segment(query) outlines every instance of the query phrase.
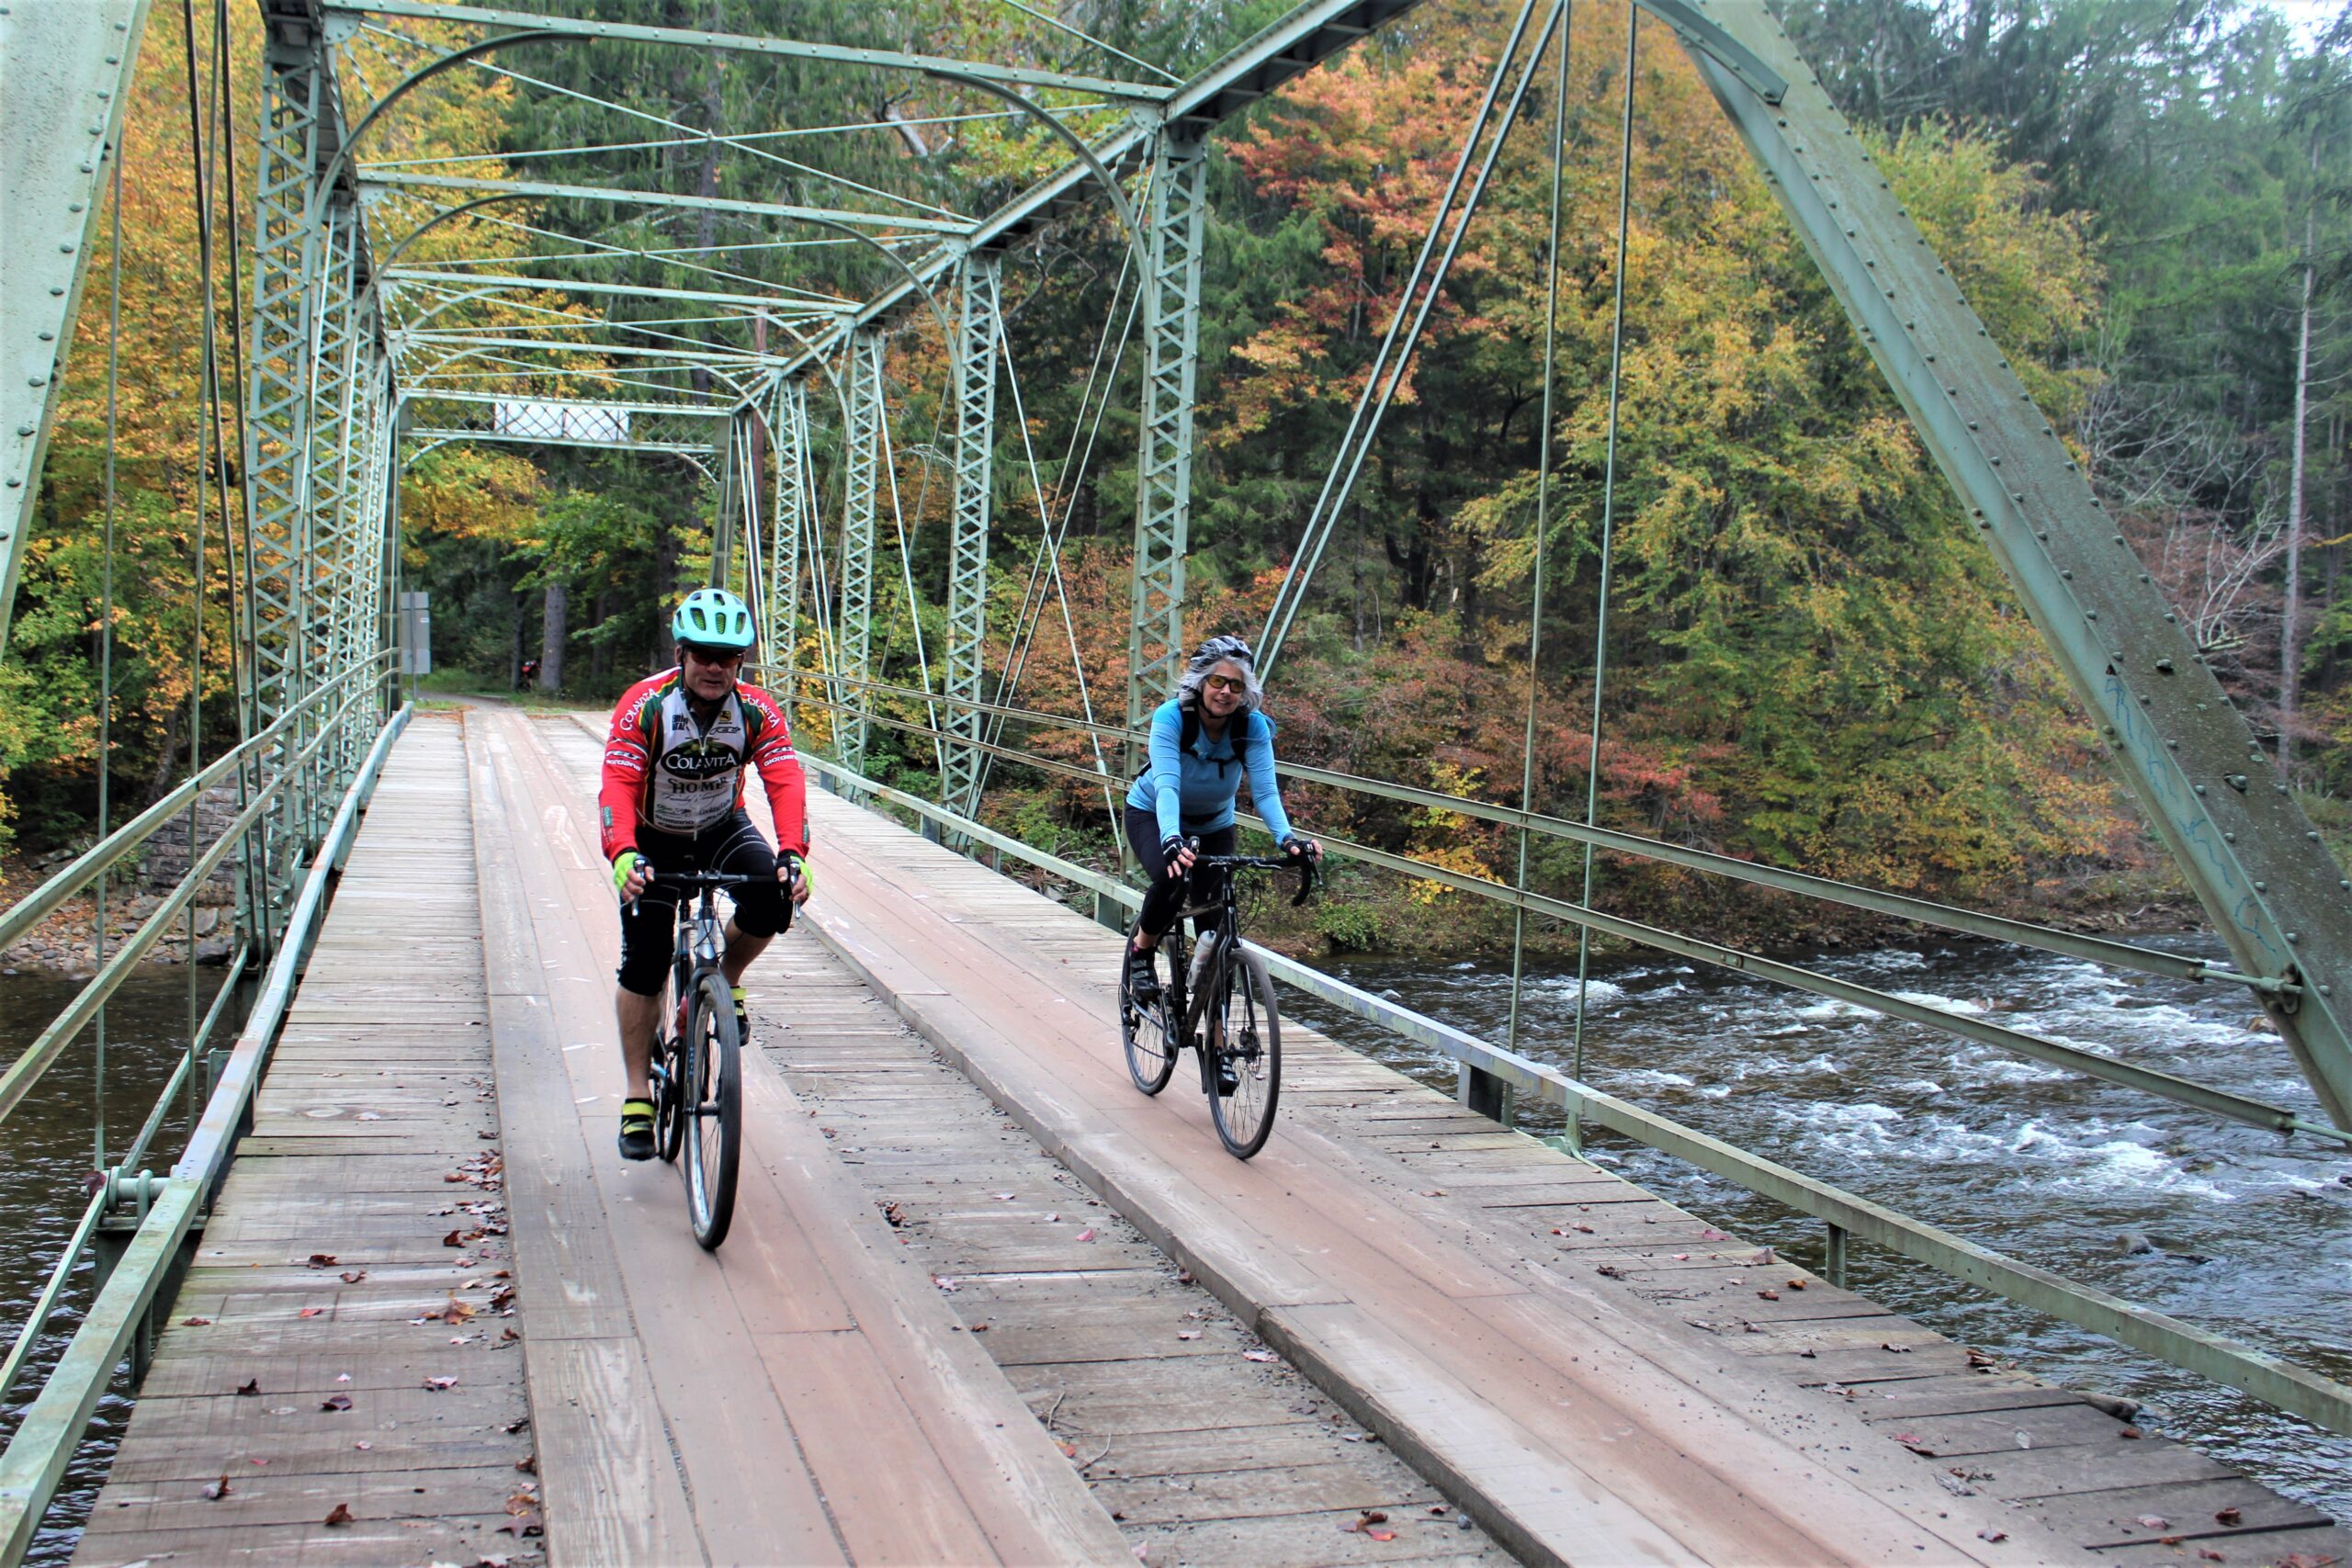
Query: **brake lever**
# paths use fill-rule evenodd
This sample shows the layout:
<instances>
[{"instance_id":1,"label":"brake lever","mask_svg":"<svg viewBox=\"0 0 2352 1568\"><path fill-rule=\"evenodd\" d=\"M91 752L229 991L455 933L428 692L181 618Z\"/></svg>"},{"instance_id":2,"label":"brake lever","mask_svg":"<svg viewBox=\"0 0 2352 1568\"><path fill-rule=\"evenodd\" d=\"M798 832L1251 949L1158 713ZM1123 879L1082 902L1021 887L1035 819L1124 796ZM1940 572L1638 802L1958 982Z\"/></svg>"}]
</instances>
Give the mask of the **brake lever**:
<instances>
[{"instance_id":1,"label":"brake lever","mask_svg":"<svg viewBox=\"0 0 2352 1568\"><path fill-rule=\"evenodd\" d=\"M1317 859L1302 849L1300 852L1300 888L1290 903L1294 908L1302 907L1312 894L1318 877Z\"/></svg>"}]
</instances>

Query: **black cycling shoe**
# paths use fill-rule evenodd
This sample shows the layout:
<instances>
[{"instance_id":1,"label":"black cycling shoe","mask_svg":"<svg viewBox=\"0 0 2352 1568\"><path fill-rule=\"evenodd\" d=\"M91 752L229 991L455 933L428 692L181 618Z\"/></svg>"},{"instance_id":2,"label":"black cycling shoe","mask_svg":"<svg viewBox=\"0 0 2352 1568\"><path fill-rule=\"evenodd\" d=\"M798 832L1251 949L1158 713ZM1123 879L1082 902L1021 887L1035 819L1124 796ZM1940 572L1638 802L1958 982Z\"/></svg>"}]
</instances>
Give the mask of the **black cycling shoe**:
<instances>
[{"instance_id":1,"label":"black cycling shoe","mask_svg":"<svg viewBox=\"0 0 2352 1568\"><path fill-rule=\"evenodd\" d=\"M1230 1058L1220 1057L1218 1064L1217 1092L1220 1097L1230 1097L1237 1092L1238 1081L1234 1063Z\"/></svg>"},{"instance_id":2,"label":"black cycling shoe","mask_svg":"<svg viewBox=\"0 0 2352 1568\"><path fill-rule=\"evenodd\" d=\"M1152 950L1139 951L1130 948L1125 964L1125 986L1131 998L1138 1003L1148 1004L1157 999L1160 991Z\"/></svg>"},{"instance_id":3,"label":"black cycling shoe","mask_svg":"<svg viewBox=\"0 0 2352 1568\"><path fill-rule=\"evenodd\" d=\"M623 1159L642 1162L652 1158L656 1151L654 1134L654 1110L651 1100L632 1099L624 1101L618 1140L618 1152Z\"/></svg>"}]
</instances>

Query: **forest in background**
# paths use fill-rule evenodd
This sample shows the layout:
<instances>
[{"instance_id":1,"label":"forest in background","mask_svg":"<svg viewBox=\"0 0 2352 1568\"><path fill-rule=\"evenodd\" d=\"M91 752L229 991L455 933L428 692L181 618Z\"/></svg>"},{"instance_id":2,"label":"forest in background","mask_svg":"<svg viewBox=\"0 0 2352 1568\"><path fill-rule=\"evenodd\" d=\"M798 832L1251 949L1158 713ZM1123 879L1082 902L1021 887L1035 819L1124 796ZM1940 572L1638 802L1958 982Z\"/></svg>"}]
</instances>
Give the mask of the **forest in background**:
<instances>
[{"instance_id":1,"label":"forest in background","mask_svg":"<svg viewBox=\"0 0 2352 1568\"><path fill-rule=\"evenodd\" d=\"M1979 905L2135 910L2169 883L2030 628L1713 101L1663 28L1646 25L1637 66L1613 592L1598 763L1604 823L1737 855ZM2317 38L2232 0L1792 0L1790 28L2065 439L2338 852L2352 825L2352 12ZM1542 72L1274 680L1283 755L1461 796L1519 801L1547 282L1558 278L1556 437L1532 805L1580 818L1589 763L1625 26L1622 6L1574 7L1563 247L1547 270L1552 73ZM1187 632L1258 631L1511 19L1491 0L1433 0L1227 126L1213 149ZM481 155L481 170L796 202L831 188L780 158L697 134L854 123L800 160L978 212L1060 161L1059 146L939 85L606 42L534 54L535 90L503 82L435 91L368 156ZM447 446L417 461L403 501L409 582L434 593L437 661L457 680L503 687L524 658L579 701L606 699L660 654L666 602L706 570L710 498L698 473L659 457ZM233 733L218 534L201 565L212 631L196 653L198 327L186 68L175 8L156 7L127 137L115 600L115 799L135 806ZM1110 379L1087 462L1088 375L1120 295L1124 238L1099 210L1068 220L1006 260L1004 295L1025 426L1001 390L989 664L1007 660L1046 521L1063 536L1062 577L1013 701L1064 715L1122 705L1137 394L1132 352ZM88 832L95 805L107 251L98 251L0 685L0 829L36 851ZM921 311L897 324L888 363L910 606L887 510L876 606L879 678L912 686L944 637L948 485L937 428L945 360L937 327ZM571 0L567 12L1102 70L1104 57L1014 8L972 0ZM853 249L779 246L748 219L547 202L512 224L456 224L441 254L521 254L559 241L721 245L735 275L862 295L886 280ZM1063 0L1061 19L1180 73L1204 63L1284 9L1273 3ZM1297 789L1306 823L1471 874L1510 876L1512 840L1472 818ZM1481 941L1495 916L1436 883L1345 879L1317 918L1337 945ZM1046 773L1000 764L987 814L1035 841L1088 859L1110 853L1101 793ZM1606 907L1720 931L1781 916L1665 867L1610 867ZM878 775L925 791L929 745L886 728L870 752ZM233 4L232 123L249 119L258 29ZM1537 840L1532 884L1572 892L1582 863L1571 846ZM686 269L616 257L587 275L607 281L692 282ZM562 143L650 143L586 162L532 153ZM1076 761L1083 742L1041 728L1018 742ZM219 222L251 226L212 177ZM831 428L817 454L839 506Z\"/></svg>"}]
</instances>

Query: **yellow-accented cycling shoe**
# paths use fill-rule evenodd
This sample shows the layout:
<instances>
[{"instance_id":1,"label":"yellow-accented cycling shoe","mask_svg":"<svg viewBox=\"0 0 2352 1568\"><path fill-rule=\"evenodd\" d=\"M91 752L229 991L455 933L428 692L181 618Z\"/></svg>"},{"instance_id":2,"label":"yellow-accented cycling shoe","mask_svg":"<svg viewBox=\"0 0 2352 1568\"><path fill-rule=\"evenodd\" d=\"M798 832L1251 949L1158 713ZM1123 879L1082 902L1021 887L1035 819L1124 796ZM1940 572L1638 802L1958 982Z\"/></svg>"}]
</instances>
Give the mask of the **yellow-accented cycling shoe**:
<instances>
[{"instance_id":1,"label":"yellow-accented cycling shoe","mask_svg":"<svg viewBox=\"0 0 2352 1568\"><path fill-rule=\"evenodd\" d=\"M631 1098L622 1101L618 1147L620 1156L627 1160L640 1161L650 1159L655 1154L654 1123L654 1105L650 1100Z\"/></svg>"}]
</instances>

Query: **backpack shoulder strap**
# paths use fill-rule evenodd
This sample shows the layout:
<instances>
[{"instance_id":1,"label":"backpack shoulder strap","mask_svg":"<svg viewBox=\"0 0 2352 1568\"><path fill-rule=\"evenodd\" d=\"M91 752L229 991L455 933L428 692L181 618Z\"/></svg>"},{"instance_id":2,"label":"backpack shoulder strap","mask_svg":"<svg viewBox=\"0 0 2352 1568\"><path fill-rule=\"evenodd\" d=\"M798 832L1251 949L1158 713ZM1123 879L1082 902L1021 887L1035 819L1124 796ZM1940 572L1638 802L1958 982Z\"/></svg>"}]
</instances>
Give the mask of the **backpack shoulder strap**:
<instances>
[{"instance_id":1,"label":"backpack shoulder strap","mask_svg":"<svg viewBox=\"0 0 2352 1568\"><path fill-rule=\"evenodd\" d=\"M1200 730L1200 717L1196 708L1180 708L1181 718L1180 730L1180 751L1186 754L1191 753L1197 740Z\"/></svg>"}]
</instances>

